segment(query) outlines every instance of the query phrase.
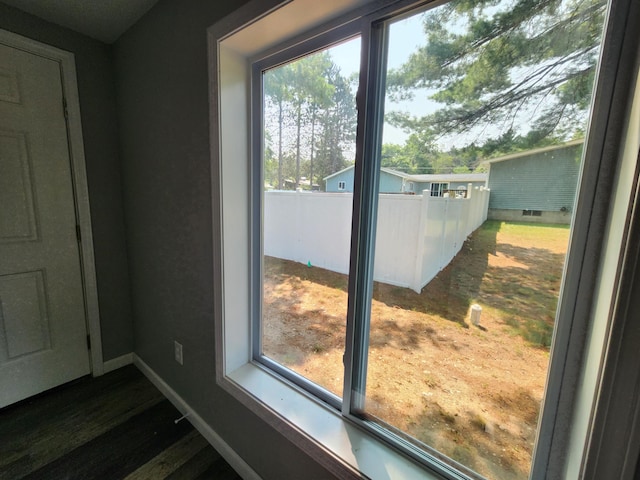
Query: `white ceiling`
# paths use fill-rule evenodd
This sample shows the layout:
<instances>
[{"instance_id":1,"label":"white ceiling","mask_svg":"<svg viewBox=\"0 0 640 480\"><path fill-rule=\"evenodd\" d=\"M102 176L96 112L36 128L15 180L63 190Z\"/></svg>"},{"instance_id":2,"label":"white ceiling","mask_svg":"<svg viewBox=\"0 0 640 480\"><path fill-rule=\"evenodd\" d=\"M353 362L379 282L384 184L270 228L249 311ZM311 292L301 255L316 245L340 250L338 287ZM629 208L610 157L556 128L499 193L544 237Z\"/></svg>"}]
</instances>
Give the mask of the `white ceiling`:
<instances>
[{"instance_id":1,"label":"white ceiling","mask_svg":"<svg viewBox=\"0 0 640 480\"><path fill-rule=\"evenodd\" d=\"M106 43L112 43L150 9L159 0L0 0L4 3L51 22L68 28Z\"/></svg>"}]
</instances>

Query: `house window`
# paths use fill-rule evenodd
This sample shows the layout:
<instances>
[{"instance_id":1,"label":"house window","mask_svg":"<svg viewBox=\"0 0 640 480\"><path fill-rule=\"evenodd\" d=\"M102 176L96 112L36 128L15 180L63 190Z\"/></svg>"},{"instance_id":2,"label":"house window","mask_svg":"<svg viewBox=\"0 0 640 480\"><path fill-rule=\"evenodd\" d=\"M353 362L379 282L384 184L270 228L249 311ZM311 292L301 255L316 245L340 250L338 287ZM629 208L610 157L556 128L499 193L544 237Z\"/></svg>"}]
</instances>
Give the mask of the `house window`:
<instances>
[{"instance_id":1,"label":"house window","mask_svg":"<svg viewBox=\"0 0 640 480\"><path fill-rule=\"evenodd\" d=\"M544 379L551 340L555 338L554 355L569 355L572 331L585 329L583 316L574 314L576 306L589 303L591 297L580 296L595 280L600 251L588 255L587 237L600 234L592 219L602 228L606 215L594 201L595 188L584 188L576 213L575 233L541 248L548 231L531 235L503 225L487 224L473 240L494 247L502 241L509 252L479 251L485 270L478 275L470 273L471 262L463 263L463 274L438 293L437 287L413 298L404 286L379 275L385 261L401 271L409 251L387 248L386 232L406 238L407 221L399 228L382 220L385 199L378 195L381 149L403 116L384 117L405 97L421 93L397 90L411 84L411 77L401 78L403 64L392 63L413 53L396 54L412 21L435 41L453 33L438 30L442 19L468 11L468 4L447 3L409 13L406 1L377 10L331 19L323 35L317 18L309 20L310 40L301 42L300 30L289 32L295 40L277 47L264 43L265 55L252 48L242 50L243 35L271 17L277 26L277 11L220 41L215 56L219 65L220 131L212 152L220 163L221 219L221 288L217 302L218 382L293 439L305 438L300 447L310 452L327 451L373 479L380 470L411 472L417 478L430 478L430 472L446 478L467 478L481 474L504 478L538 476L562 468L563 455L549 449L575 452L586 437L568 440L560 422L571 417L573 400L560 400L565 384L574 385L582 367L556 361L550 376L552 389L538 388L533 394L518 382L525 377L504 360L502 346L480 355L475 348L498 333L504 342L513 337L521 349L508 350L516 358L521 352L524 364L541 364L535 375ZM295 74L284 86L293 89L318 60L361 35L363 52L358 85L342 85L345 96L360 90L356 147L349 147L346 139L338 143L344 156L355 152L354 202L346 222L355 227L346 243L339 241L339 254L347 257L348 272L337 264L319 263L315 256L327 243L325 235L300 236L300 230L312 230L329 211L318 207L318 215L274 215L271 207L288 196L320 197L289 192L262 192L266 176L296 178L304 171L312 181L342 169L319 173L323 135L335 135L334 127L322 131L314 112L335 113L335 99L324 107L320 96L288 92L282 103L288 125L295 132L280 135L280 104L269 80L291 69ZM513 294L538 293L528 278L511 278L514 271L524 276L546 264L535 256L547 249L555 266L562 265L569 236L572 250L563 274L557 274L550 300L552 307L560 287L564 292L557 316L552 312L543 325L525 314L539 301L513 300ZM453 133L460 120L446 126L439 148L450 149L433 161L453 158L459 144L506 124L524 114L529 125L533 112L557 113L544 99L553 97L552 90L541 91L540 104L529 110L520 104L494 125L474 130L477 119L471 119L469 132ZM595 138L587 156L582 181L602 189L598 176L604 165L615 169L615 155L596 156L606 138ZM466 322L469 300L499 298L515 303L514 315L496 318L496 305L484 305L481 329ZM468 90L464 74L449 92L429 93L451 106L455 95ZM464 238L452 237L437 249L425 240L419 248L437 253L463 245ZM309 84L331 85L340 69L328 68L329 74L311 75ZM531 457L542 396L545 400L536 455ZM603 135L609 125L607 108L600 109L596 131ZM244 179L252 179L252 195L227 187ZM512 424L498 412L511 405L520 417ZM535 25L547 32L547 25L530 20L521 35L535 34ZM252 64L252 89L235 87L247 78L247 64ZM467 382L466 375L487 373L485 381ZM568 118L587 118L579 103ZM496 411L475 408L488 397ZM518 287L510 296L491 294L504 288ZM449 184L441 183L430 195L440 197ZM238 105L251 105L252 116L246 118ZM490 268L503 268L498 285ZM583 67L597 57L597 46L584 61ZM528 442L526 450L510 441L520 438ZM313 208L298 202L292 212ZM413 197L396 196L390 200L418 201ZM524 69L507 70L510 75L524 75ZM479 75L491 87L501 83ZM453 337L452 326L468 337ZM572 125L563 125L560 134L571 132ZM413 138L412 149L426 145ZM457 231L444 225L443 235ZM258 138L248 138L248 131L258 132ZM451 212L463 202L451 202ZM418 213L412 223L424 223ZM544 281L551 282L551 274L545 271ZM569 72L565 65L553 73ZM418 271L414 258L410 274ZM284 9L305 3L290 2ZM516 237L522 246L508 243ZM593 268L577 268L583 262Z\"/></svg>"},{"instance_id":2,"label":"house window","mask_svg":"<svg viewBox=\"0 0 640 480\"><path fill-rule=\"evenodd\" d=\"M536 216L540 217L542 215L542 211L538 210L523 210L522 213L523 216Z\"/></svg>"},{"instance_id":3,"label":"house window","mask_svg":"<svg viewBox=\"0 0 640 480\"><path fill-rule=\"evenodd\" d=\"M346 182L344 181L339 181L338 184L338 190L345 190L346 186Z\"/></svg>"},{"instance_id":4,"label":"house window","mask_svg":"<svg viewBox=\"0 0 640 480\"><path fill-rule=\"evenodd\" d=\"M431 196L434 197L442 197L449 187L449 183L437 183L433 182L435 183L431 183Z\"/></svg>"}]
</instances>

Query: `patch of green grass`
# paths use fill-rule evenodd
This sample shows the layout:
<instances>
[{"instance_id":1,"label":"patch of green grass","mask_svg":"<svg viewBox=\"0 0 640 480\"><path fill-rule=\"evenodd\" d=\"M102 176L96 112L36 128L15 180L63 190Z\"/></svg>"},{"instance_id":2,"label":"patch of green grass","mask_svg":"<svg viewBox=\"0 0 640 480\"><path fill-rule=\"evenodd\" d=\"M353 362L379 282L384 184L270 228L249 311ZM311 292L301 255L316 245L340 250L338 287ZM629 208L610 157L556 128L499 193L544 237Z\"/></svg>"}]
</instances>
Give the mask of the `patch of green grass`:
<instances>
[{"instance_id":1,"label":"patch of green grass","mask_svg":"<svg viewBox=\"0 0 640 480\"><path fill-rule=\"evenodd\" d=\"M523 334L525 339L534 345L544 347L550 347L553 333L553 327L546 322L533 319L527 320L527 327Z\"/></svg>"},{"instance_id":2,"label":"patch of green grass","mask_svg":"<svg viewBox=\"0 0 640 480\"><path fill-rule=\"evenodd\" d=\"M547 224L535 224L524 222L498 222L500 226L497 231L503 234L507 234L515 240L526 240L530 241L542 238L553 240L558 239L562 241L568 237L569 225Z\"/></svg>"},{"instance_id":3,"label":"patch of green grass","mask_svg":"<svg viewBox=\"0 0 640 480\"><path fill-rule=\"evenodd\" d=\"M520 335L528 342L535 346L548 348L550 347L553 333L553 324L545 320L533 319L527 319L510 316L505 319L505 324L510 327L511 333L514 335Z\"/></svg>"},{"instance_id":4,"label":"patch of green grass","mask_svg":"<svg viewBox=\"0 0 640 480\"><path fill-rule=\"evenodd\" d=\"M509 316L505 321L506 325L507 325L515 329L518 329L520 325L520 323L517 318L513 317L514 316Z\"/></svg>"}]
</instances>

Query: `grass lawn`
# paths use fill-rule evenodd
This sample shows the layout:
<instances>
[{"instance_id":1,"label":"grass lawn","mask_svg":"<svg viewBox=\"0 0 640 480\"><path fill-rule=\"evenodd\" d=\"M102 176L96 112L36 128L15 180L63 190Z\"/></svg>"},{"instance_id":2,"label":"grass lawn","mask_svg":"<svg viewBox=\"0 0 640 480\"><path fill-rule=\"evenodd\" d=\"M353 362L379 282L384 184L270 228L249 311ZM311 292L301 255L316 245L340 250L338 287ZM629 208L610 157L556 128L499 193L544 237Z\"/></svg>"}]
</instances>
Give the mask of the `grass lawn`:
<instances>
[{"instance_id":1,"label":"grass lawn","mask_svg":"<svg viewBox=\"0 0 640 480\"><path fill-rule=\"evenodd\" d=\"M569 232L568 226L522 224L488 221L469 238L460 252L447 267L418 294L409 289L374 283L368 365L366 411L375 418L410 435L489 478L527 478L548 363L548 355ZM338 395L342 394L347 277L330 271L273 258L265 258L263 343L265 354ZM470 306L476 303L482 307L481 326L470 326L468 319Z\"/></svg>"}]
</instances>

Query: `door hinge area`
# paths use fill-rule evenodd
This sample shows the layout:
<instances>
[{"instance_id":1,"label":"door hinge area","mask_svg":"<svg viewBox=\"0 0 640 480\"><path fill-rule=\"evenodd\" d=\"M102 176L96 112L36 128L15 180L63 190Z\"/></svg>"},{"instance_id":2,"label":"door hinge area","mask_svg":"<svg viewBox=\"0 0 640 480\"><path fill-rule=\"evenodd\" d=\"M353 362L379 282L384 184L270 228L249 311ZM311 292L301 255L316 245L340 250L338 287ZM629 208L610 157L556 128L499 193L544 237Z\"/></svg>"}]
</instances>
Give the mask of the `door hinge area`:
<instances>
[{"instance_id":1,"label":"door hinge area","mask_svg":"<svg viewBox=\"0 0 640 480\"><path fill-rule=\"evenodd\" d=\"M76 232L77 242L80 243L82 242L81 229L82 228L78 225L76 225Z\"/></svg>"},{"instance_id":2,"label":"door hinge area","mask_svg":"<svg viewBox=\"0 0 640 480\"><path fill-rule=\"evenodd\" d=\"M91 350L91 340L90 335L87 334L86 338L87 344L87 349L90 350Z\"/></svg>"},{"instance_id":3,"label":"door hinge area","mask_svg":"<svg viewBox=\"0 0 640 480\"><path fill-rule=\"evenodd\" d=\"M68 111L67 102L65 97L62 98L63 114L65 119L68 119Z\"/></svg>"}]
</instances>

